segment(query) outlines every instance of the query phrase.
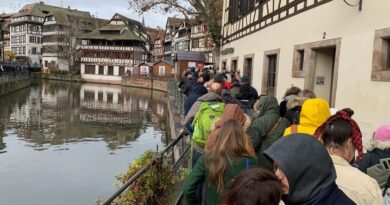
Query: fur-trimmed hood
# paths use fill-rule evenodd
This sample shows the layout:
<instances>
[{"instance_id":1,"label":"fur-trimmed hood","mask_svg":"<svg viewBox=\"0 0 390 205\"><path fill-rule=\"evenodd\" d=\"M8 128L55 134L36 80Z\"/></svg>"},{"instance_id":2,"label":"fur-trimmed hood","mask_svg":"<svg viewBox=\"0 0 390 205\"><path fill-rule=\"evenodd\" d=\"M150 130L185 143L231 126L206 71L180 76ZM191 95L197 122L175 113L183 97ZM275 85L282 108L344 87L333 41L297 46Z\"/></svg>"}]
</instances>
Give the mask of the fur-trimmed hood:
<instances>
[{"instance_id":1,"label":"fur-trimmed hood","mask_svg":"<svg viewBox=\"0 0 390 205\"><path fill-rule=\"evenodd\" d=\"M384 141L384 142L376 140L373 138L372 137L367 145L367 150L370 151L375 150L373 149L385 150L390 148L390 141Z\"/></svg>"},{"instance_id":2,"label":"fur-trimmed hood","mask_svg":"<svg viewBox=\"0 0 390 205\"><path fill-rule=\"evenodd\" d=\"M383 125L376 129L374 135L371 139L369 143L368 148L369 151L374 149L376 148L382 150L389 148L390 148L390 126L388 125Z\"/></svg>"},{"instance_id":3,"label":"fur-trimmed hood","mask_svg":"<svg viewBox=\"0 0 390 205\"><path fill-rule=\"evenodd\" d=\"M287 104L287 109L289 110L294 108L298 106L302 106L305 100L306 100L309 98L296 96L295 97L289 100Z\"/></svg>"}]
</instances>

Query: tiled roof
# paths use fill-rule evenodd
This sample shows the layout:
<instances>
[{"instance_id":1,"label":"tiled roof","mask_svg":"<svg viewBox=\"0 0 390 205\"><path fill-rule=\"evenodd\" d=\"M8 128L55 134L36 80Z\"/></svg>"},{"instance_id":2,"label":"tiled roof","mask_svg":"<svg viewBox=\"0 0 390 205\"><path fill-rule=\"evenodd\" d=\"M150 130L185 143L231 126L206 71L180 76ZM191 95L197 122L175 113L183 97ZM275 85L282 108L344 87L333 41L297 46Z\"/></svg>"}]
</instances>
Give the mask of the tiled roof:
<instances>
[{"instance_id":1,"label":"tiled roof","mask_svg":"<svg viewBox=\"0 0 390 205\"><path fill-rule=\"evenodd\" d=\"M147 66L151 67L155 64L148 62L142 62L144 63L141 63L137 66L145 65L149 65Z\"/></svg>"},{"instance_id":2,"label":"tiled roof","mask_svg":"<svg viewBox=\"0 0 390 205\"><path fill-rule=\"evenodd\" d=\"M153 28L150 28L146 27L145 29L146 33L150 36L151 43L152 42L156 41L154 40L157 39L158 35L158 30Z\"/></svg>"},{"instance_id":3,"label":"tiled roof","mask_svg":"<svg viewBox=\"0 0 390 205\"><path fill-rule=\"evenodd\" d=\"M173 63L171 62L161 60L156 62L152 65L155 65L159 63L163 62L169 65L173 66Z\"/></svg>"},{"instance_id":4,"label":"tiled roof","mask_svg":"<svg viewBox=\"0 0 390 205\"><path fill-rule=\"evenodd\" d=\"M168 17L167 21L170 26L172 26L179 27L181 23L183 20L183 19L172 17Z\"/></svg>"},{"instance_id":5,"label":"tiled roof","mask_svg":"<svg viewBox=\"0 0 390 205\"><path fill-rule=\"evenodd\" d=\"M141 38L135 31L137 28L142 30L143 28L140 22L134 20L117 13L115 14L114 14L113 18L117 16L126 24L124 25L112 25L108 24L104 26L89 33L83 35L78 38L83 39L90 39L121 40L130 40L141 41L145 41L145 39ZM123 31L119 34L107 34L100 32L103 31L120 31L118 30Z\"/></svg>"},{"instance_id":6,"label":"tiled roof","mask_svg":"<svg viewBox=\"0 0 390 205\"><path fill-rule=\"evenodd\" d=\"M199 52L183 51L178 51L176 55L176 59L179 61L197 61L204 62L206 61L206 57L205 57L204 53Z\"/></svg>"},{"instance_id":7,"label":"tiled roof","mask_svg":"<svg viewBox=\"0 0 390 205\"><path fill-rule=\"evenodd\" d=\"M158 39L159 39L163 40L165 37L165 30L160 29L159 31L158 29Z\"/></svg>"},{"instance_id":8,"label":"tiled roof","mask_svg":"<svg viewBox=\"0 0 390 205\"><path fill-rule=\"evenodd\" d=\"M104 27L99 28L100 31L119 31L126 27L126 25L112 25L108 24L106 25L102 26Z\"/></svg>"},{"instance_id":9,"label":"tiled roof","mask_svg":"<svg viewBox=\"0 0 390 205\"><path fill-rule=\"evenodd\" d=\"M99 29L97 29L89 33L83 35L78 38L83 39L93 39L112 40L110 41L117 40L128 40L143 41L143 39L142 39L133 31L126 29L120 34L119 35L111 34L102 34Z\"/></svg>"},{"instance_id":10,"label":"tiled roof","mask_svg":"<svg viewBox=\"0 0 390 205\"><path fill-rule=\"evenodd\" d=\"M44 17L48 15L53 15L57 13L58 12L65 12L76 16L83 17L91 17L90 13L85 11L80 11L75 9L71 9L65 8L49 5L42 3L34 3L32 4L27 4L14 16L16 17L20 16L29 15Z\"/></svg>"}]
</instances>

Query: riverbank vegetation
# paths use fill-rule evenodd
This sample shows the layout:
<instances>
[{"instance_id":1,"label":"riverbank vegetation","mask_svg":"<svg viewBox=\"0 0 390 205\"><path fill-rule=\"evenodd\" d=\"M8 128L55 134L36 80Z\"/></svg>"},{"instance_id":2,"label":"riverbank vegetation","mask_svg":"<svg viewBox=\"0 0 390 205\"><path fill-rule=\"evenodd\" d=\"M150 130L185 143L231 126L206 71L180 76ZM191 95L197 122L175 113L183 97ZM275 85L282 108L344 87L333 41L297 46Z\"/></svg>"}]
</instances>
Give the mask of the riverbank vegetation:
<instances>
[{"instance_id":1,"label":"riverbank vegetation","mask_svg":"<svg viewBox=\"0 0 390 205\"><path fill-rule=\"evenodd\" d=\"M112 204L119 205L148 204L158 205L161 204L168 204L172 192L177 181L182 179L182 177L174 175L171 171L171 165L164 160L157 160L156 157L158 157L158 152L152 151L147 151L139 158L134 160L133 163L129 165L127 172L121 173L116 177L119 182L118 188L122 186L134 175L144 166L153 162L154 163L146 173L142 175L122 194L121 198Z\"/></svg>"}]
</instances>

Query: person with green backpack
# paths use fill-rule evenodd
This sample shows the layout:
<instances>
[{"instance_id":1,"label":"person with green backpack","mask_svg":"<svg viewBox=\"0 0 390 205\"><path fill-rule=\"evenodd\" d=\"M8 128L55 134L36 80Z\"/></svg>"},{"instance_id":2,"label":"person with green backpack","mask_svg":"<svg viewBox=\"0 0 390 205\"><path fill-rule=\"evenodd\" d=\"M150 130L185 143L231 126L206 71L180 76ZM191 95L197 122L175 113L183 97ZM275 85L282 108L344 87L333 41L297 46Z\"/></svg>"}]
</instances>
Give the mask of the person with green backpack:
<instances>
[{"instance_id":1,"label":"person with green backpack","mask_svg":"<svg viewBox=\"0 0 390 205\"><path fill-rule=\"evenodd\" d=\"M204 147L207 140L208 134L213 130L215 121L218 121L223 112L225 104L223 102L221 94L220 94L222 89L221 85L217 83L213 83L211 87L212 91L200 97L194 104L189 111L185 118L184 123L185 126L191 125L192 129L193 129L191 145L191 154L192 164L194 165L197 160L201 155L204 151Z\"/></svg>"},{"instance_id":2,"label":"person with green backpack","mask_svg":"<svg viewBox=\"0 0 390 205\"><path fill-rule=\"evenodd\" d=\"M204 152L204 148L208 137L212 130L214 130L215 124L220 118L224 110L225 104L219 101L211 101L207 102L203 102L200 107L194 119L192 124L194 129L192 136L192 166L194 166L196 162Z\"/></svg>"}]
</instances>

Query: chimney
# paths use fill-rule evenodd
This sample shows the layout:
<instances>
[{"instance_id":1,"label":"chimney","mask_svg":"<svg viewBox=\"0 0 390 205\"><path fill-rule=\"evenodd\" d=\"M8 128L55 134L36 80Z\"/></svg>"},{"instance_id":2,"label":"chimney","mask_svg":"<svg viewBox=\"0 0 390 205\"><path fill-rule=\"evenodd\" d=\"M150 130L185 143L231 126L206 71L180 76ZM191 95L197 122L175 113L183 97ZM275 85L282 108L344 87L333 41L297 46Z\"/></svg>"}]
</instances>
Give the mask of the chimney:
<instances>
[{"instance_id":1,"label":"chimney","mask_svg":"<svg viewBox=\"0 0 390 205\"><path fill-rule=\"evenodd\" d=\"M70 7L69 4L67 8L70 10Z\"/></svg>"},{"instance_id":2,"label":"chimney","mask_svg":"<svg viewBox=\"0 0 390 205\"><path fill-rule=\"evenodd\" d=\"M42 1L40 1L39 4L44 5L44 2Z\"/></svg>"}]
</instances>

